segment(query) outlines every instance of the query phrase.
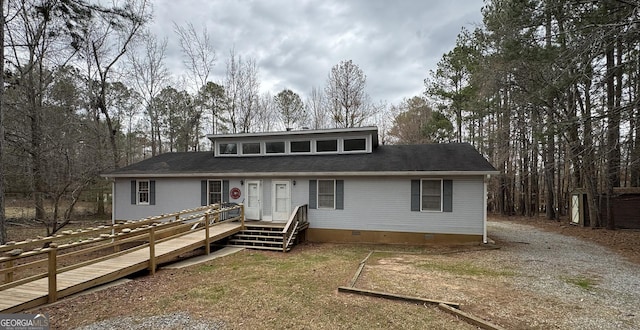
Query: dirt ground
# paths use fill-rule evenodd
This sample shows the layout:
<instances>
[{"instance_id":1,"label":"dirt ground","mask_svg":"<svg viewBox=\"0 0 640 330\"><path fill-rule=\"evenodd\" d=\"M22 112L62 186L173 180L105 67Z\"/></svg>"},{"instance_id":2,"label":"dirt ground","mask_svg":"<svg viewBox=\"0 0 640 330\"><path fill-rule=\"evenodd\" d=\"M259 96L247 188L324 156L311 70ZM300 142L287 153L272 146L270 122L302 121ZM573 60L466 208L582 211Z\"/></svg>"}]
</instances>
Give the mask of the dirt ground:
<instances>
[{"instance_id":1,"label":"dirt ground","mask_svg":"<svg viewBox=\"0 0 640 330\"><path fill-rule=\"evenodd\" d=\"M603 328L602 321L621 329L634 329L639 322L635 312L625 311L639 300L637 294L627 297L605 285L608 278L591 269L591 278L584 279L561 267L562 276L551 275L550 264L543 263L539 274L523 273L522 264L537 264L537 260L514 260L514 255L505 252L514 247L526 251L536 248L528 243L498 241L496 246L404 247L381 245L302 244L288 254L245 250L237 254L180 270L161 270L154 276L143 275L126 284L78 297L65 299L56 304L29 311L50 314L53 328L71 328L126 316L140 318L184 311L194 319L219 321L228 329L278 328L328 328L381 329L390 328L471 329L475 328L432 307L338 293L336 289L350 281L359 263L370 251L375 249L355 287L462 303L462 310L509 329L552 329ZM571 236L606 247L632 262L631 270L640 265L640 231L628 230L613 231L576 227L564 222L512 217L491 219L499 223L531 225L544 231ZM623 306L607 306L612 300L631 302ZM581 270L593 262L579 260Z\"/></svg>"}]
</instances>

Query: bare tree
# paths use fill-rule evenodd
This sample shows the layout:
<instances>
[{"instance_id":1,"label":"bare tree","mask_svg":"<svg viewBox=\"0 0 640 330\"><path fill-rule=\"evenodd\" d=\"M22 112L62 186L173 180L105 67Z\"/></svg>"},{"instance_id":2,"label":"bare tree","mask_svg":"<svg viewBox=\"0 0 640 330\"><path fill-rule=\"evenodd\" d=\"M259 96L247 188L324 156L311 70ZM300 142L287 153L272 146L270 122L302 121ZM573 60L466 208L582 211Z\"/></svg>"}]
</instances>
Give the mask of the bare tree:
<instances>
[{"instance_id":1,"label":"bare tree","mask_svg":"<svg viewBox=\"0 0 640 330\"><path fill-rule=\"evenodd\" d=\"M358 127L374 113L375 109L368 101L368 97L365 90L366 84L366 77L362 70L350 60L346 61L342 61L331 69L325 90L328 102L329 110L336 126L343 127Z\"/></svg>"},{"instance_id":2,"label":"bare tree","mask_svg":"<svg viewBox=\"0 0 640 330\"><path fill-rule=\"evenodd\" d=\"M48 191L45 172L47 163L46 156L46 136L44 130L45 95L57 72L56 69L63 68L75 56L78 39L78 33L85 28L90 14L85 3L60 3L56 2L38 3L30 1L9 2L7 8L12 18L2 26L6 29L11 60L4 62L12 64L12 83L15 87L16 104L20 104L21 110L26 117L20 134L15 134L14 142L20 144L28 157L29 176L34 204L36 221L46 222L46 214L43 202ZM75 24L66 24L72 20ZM47 66L55 67L51 71ZM1 161L6 161L4 156Z\"/></svg>"},{"instance_id":3,"label":"bare tree","mask_svg":"<svg viewBox=\"0 0 640 330\"><path fill-rule=\"evenodd\" d=\"M142 37L141 48L135 48L127 56L132 69L130 78L142 99L143 105L150 122L151 148L152 157L161 153L161 147L160 120L153 103L155 98L167 84L169 76L169 72L164 64L167 42L166 38L159 42L156 37L147 32Z\"/></svg>"},{"instance_id":4,"label":"bare tree","mask_svg":"<svg viewBox=\"0 0 640 330\"><path fill-rule=\"evenodd\" d=\"M182 27L174 23L174 31L178 35L182 52L184 56L184 64L188 69L192 82L192 91L194 95L198 94L205 89L209 82L210 76L216 61L216 53L213 46L213 42L205 26L202 27L202 32L198 33L191 22ZM212 115L210 119L213 128L217 120L218 113L217 109L213 109L209 112L205 111L205 102L197 102L192 105L192 109L198 113L193 119L197 121L194 124L198 131L196 138L201 137L202 122L208 114Z\"/></svg>"},{"instance_id":5,"label":"bare tree","mask_svg":"<svg viewBox=\"0 0 640 330\"><path fill-rule=\"evenodd\" d=\"M254 120L254 126L253 124L254 131L263 132L278 130L283 128L280 124L278 120L278 116L274 101L274 97L268 92L267 92L260 95Z\"/></svg>"},{"instance_id":6,"label":"bare tree","mask_svg":"<svg viewBox=\"0 0 640 330\"><path fill-rule=\"evenodd\" d=\"M228 103L228 107L227 116L233 133L244 132L249 132L253 123L256 113L258 102L258 95L259 85L256 62L253 59L243 60L241 56L236 56L235 51L231 49L230 56L227 62L227 67L225 81L225 92Z\"/></svg>"},{"instance_id":7,"label":"bare tree","mask_svg":"<svg viewBox=\"0 0 640 330\"><path fill-rule=\"evenodd\" d=\"M5 108L4 101L4 63L5 59L4 52L5 49L4 44L4 31L5 23L4 0L0 0L0 244L5 244L7 241L6 225L5 202L5 169L4 165L5 153L5 140L4 117Z\"/></svg>"},{"instance_id":8,"label":"bare tree","mask_svg":"<svg viewBox=\"0 0 640 330\"><path fill-rule=\"evenodd\" d=\"M205 26L202 27L202 32L198 33L192 23L189 23L184 26L180 26L174 23L174 32L178 35L182 52L184 56L184 63L192 77L193 82L195 83L194 92L200 90L208 82L216 60L216 53L213 46L213 42Z\"/></svg>"},{"instance_id":9,"label":"bare tree","mask_svg":"<svg viewBox=\"0 0 640 330\"><path fill-rule=\"evenodd\" d=\"M242 81L240 99L240 109L242 128L242 132L250 132L252 128L258 107L259 95L259 88L258 71L255 59L250 58L245 60L241 68L241 72L240 76Z\"/></svg>"},{"instance_id":10,"label":"bare tree","mask_svg":"<svg viewBox=\"0 0 640 330\"><path fill-rule=\"evenodd\" d=\"M93 93L93 107L102 114L106 122L112 155L112 161L114 168L118 168L120 164L120 152L117 142L118 130L113 122L107 100L109 81L113 73L115 66L125 54L133 41L134 37L138 35L144 24L149 20L148 7L146 0L127 0L123 7L127 10L113 12L109 11L100 12L92 21L92 28L87 30L85 36L85 52L88 62L88 73L91 80L91 89Z\"/></svg>"},{"instance_id":11,"label":"bare tree","mask_svg":"<svg viewBox=\"0 0 640 330\"><path fill-rule=\"evenodd\" d=\"M314 129L318 129L327 128L329 124L329 114L327 108L327 101L325 95L322 90L315 87L312 87L311 91L308 97L307 97L305 106L307 112L311 118L311 125Z\"/></svg>"},{"instance_id":12,"label":"bare tree","mask_svg":"<svg viewBox=\"0 0 640 330\"><path fill-rule=\"evenodd\" d=\"M393 112L397 112L393 119L393 126L388 134L392 137L395 138L396 142L403 144L418 144L431 142L429 138L424 133L424 128L432 117L433 110L427 104L425 99L417 96L410 99L406 99L399 105L394 107Z\"/></svg>"}]
</instances>

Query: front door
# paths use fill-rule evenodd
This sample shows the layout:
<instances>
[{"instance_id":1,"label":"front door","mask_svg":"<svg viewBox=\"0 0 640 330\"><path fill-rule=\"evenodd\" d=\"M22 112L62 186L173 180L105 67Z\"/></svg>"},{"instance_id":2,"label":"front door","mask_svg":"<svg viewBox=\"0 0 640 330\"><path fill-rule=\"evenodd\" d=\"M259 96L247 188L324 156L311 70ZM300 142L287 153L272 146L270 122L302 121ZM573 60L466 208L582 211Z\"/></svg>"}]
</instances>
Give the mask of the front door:
<instances>
[{"instance_id":1,"label":"front door","mask_svg":"<svg viewBox=\"0 0 640 330\"><path fill-rule=\"evenodd\" d=\"M273 221L287 221L290 215L291 209L290 181L273 181L273 190L272 194L273 198L272 205L272 217Z\"/></svg>"},{"instance_id":2,"label":"front door","mask_svg":"<svg viewBox=\"0 0 640 330\"><path fill-rule=\"evenodd\" d=\"M246 190L245 213L245 217L248 219L257 220L261 219L261 187L260 181L257 180L253 181L246 181Z\"/></svg>"}]
</instances>

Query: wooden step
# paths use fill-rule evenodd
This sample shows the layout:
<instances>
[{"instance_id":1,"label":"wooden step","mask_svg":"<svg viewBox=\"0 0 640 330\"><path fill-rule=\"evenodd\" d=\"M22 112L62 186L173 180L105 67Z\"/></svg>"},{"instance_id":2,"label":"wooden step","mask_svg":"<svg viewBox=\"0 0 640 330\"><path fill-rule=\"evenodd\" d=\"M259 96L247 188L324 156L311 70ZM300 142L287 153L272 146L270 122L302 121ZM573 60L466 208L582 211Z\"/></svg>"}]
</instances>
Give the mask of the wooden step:
<instances>
[{"instance_id":1,"label":"wooden step","mask_svg":"<svg viewBox=\"0 0 640 330\"><path fill-rule=\"evenodd\" d=\"M278 251L282 251L282 246L287 242L284 242L283 225L272 225L266 224L254 225L245 223L245 229L231 237L227 243L230 246L247 248L248 249L256 249ZM308 223L304 223L293 232L291 239L287 245L285 251L290 251L297 242L298 233L308 227Z\"/></svg>"},{"instance_id":2,"label":"wooden step","mask_svg":"<svg viewBox=\"0 0 640 330\"><path fill-rule=\"evenodd\" d=\"M241 243L260 244L278 245L282 246L282 241L279 242L275 241L267 241L255 240L247 239L233 238L228 241L231 243Z\"/></svg>"},{"instance_id":3,"label":"wooden step","mask_svg":"<svg viewBox=\"0 0 640 330\"><path fill-rule=\"evenodd\" d=\"M250 233L240 232L232 236L234 236L234 237L238 236L247 237L262 238L277 239L281 239L285 236L279 235L270 235L258 234Z\"/></svg>"},{"instance_id":4,"label":"wooden step","mask_svg":"<svg viewBox=\"0 0 640 330\"><path fill-rule=\"evenodd\" d=\"M277 231L261 230L248 230L246 229L244 230L239 233L246 234L260 235L271 236L281 236L283 235L282 232Z\"/></svg>"},{"instance_id":5,"label":"wooden step","mask_svg":"<svg viewBox=\"0 0 640 330\"><path fill-rule=\"evenodd\" d=\"M253 224L245 222L245 228L268 228L274 230L279 230L281 231L285 226L285 224L278 225L278 224L273 225L269 224Z\"/></svg>"},{"instance_id":6,"label":"wooden step","mask_svg":"<svg viewBox=\"0 0 640 330\"><path fill-rule=\"evenodd\" d=\"M240 247L248 249L266 250L277 251L282 251L282 247L262 246L237 245L233 244L235 245L230 245L228 246L236 247ZM287 251L291 250L289 249L291 248L287 248Z\"/></svg>"},{"instance_id":7,"label":"wooden step","mask_svg":"<svg viewBox=\"0 0 640 330\"><path fill-rule=\"evenodd\" d=\"M273 240L277 240L281 241L283 240L283 236L282 235L278 236L260 235L247 234L243 233L240 233L233 236L235 238L253 238L257 240L264 240L268 239Z\"/></svg>"}]
</instances>

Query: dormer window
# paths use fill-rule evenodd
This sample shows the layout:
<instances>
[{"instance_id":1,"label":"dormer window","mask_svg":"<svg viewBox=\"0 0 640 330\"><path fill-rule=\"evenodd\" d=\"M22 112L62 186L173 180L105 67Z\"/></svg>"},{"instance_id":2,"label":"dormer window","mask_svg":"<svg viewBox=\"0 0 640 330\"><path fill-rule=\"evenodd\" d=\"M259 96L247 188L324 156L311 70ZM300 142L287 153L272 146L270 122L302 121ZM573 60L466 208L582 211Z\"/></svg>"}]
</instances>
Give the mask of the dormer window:
<instances>
[{"instance_id":1,"label":"dormer window","mask_svg":"<svg viewBox=\"0 0 640 330\"><path fill-rule=\"evenodd\" d=\"M362 127L358 128L345 128L273 132L243 133L208 135L214 144L214 157L242 157L324 155L331 154L352 154L371 153L378 146L377 129L373 127Z\"/></svg>"},{"instance_id":2,"label":"dormer window","mask_svg":"<svg viewBox=\"0 0 640 330\"><path fill-rule=\"evenodd\" d=\"M258 142L254 143L243 143L242 146L242 151L243 155L247 155L260 154L261 150L260 149L260 143Z\"/></svg>"},{"instance_id":3,"label":"dormer window","mask_svg":"<svg viewBox=\"0 0 640 330\"><path fill-rule=\"evenodd\" d=\"M285 152L285 144L282 140L277 142L267 142L265 143L266 151L267 154L284 154Z\"/></svg>"},{"instance_id":4,"label":"dormer window","mask_svg":"<svg viewBox=\"0 0 640 330\"><path fill-rule=\"evenodd\" d=\"M311 151L311 141L306 140L308 141L291 141L290 144L290 152L293 153L310 153Z\"/></svg>"},{"instance_id":5,"label":"dormer window","mask_svg":"<svg viewBox=\"0 0 640 330\"><path fill-rule=\"evenodd\" d=\"M366 151L366 145L367 147L366 139L364 138L355 138L353 139L344 139L343 147L343 151L347 152L356 151Z\"/></svg>"},{"instance_id":6,"label":"dormer window","mask_svg":"<svg viewBox=\"0 0 640 330\"><path fill-rule=\"evenodd\" d=\"M235 155L238 153L237 144L235 143L223 143L219 144L219 153L225 155Z\"/></svg>"},{"instance_id":7,"label":"dormer window","mask_svg":"<svg viewBox=\"0 0 640 330\"><path fill-rule=\"evenodd\" d=\"M338 150L338 145L337 140L333 139L331 140L320 140L316 141L316 151L319 152L337 152Z\"/></svg>"}]
</instances>

